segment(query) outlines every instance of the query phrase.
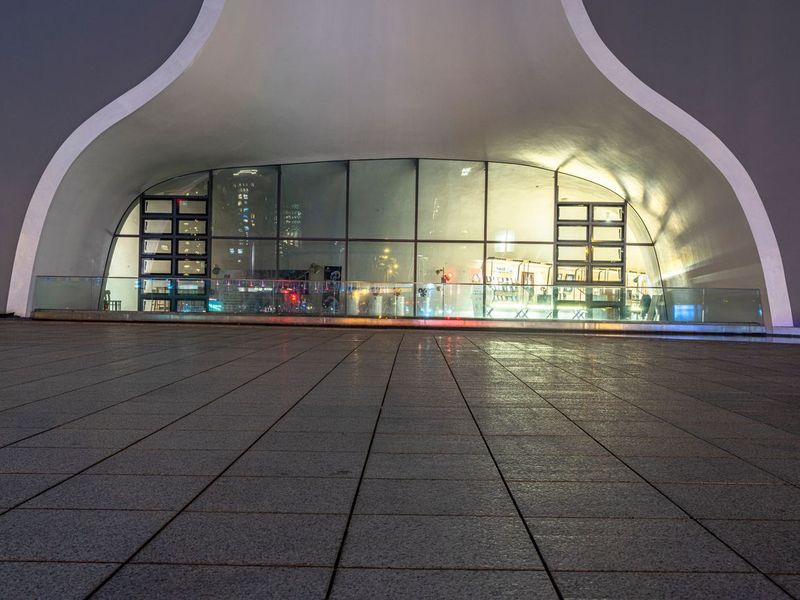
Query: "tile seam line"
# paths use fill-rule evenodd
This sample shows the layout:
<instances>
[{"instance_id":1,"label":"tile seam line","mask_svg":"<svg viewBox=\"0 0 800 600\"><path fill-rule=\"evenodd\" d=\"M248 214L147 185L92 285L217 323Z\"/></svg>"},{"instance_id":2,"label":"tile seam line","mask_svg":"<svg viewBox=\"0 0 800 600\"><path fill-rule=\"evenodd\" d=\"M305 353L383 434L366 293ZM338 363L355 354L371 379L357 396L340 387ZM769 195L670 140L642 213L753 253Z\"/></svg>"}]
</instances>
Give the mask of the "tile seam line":
<instances>
[{"instance_id":1,"label":"tile seam line","mask_svg":"<svg viewBox=\"0 0 800 600\"><path fill-rule=\"evenodd\" d=\"M16 440L0 445L0 450L11 447L24 448L47 448L47 446L16 446L14 445L55 430L85 418L101 413L106 410L120 406L126 403L163 389L175 384L203 374L225 365L243 359L265 349L261 348L244 354L238 357L215 365L157 387L151 389L121 401L82 415ZM308 336L299 335L279 343L275 347L279 347L281 343L294 341ZM180 357L164 363L158 366L170 365L181 361L185 357ZM216 348L190 355L190 358L207 354L215 351ZM93 448L67 447L61 446L60 448L85 449L117 449L99 447ZM72 431L84 431L98 428L65 428ZM99 429L103 431L125 431L125 429ZM187 416L195 411L191 411L182 416ZM175 422L171 421L167 426Z\"/></svg>"},{"instance_id":2,"label":"tile seam line","mask_svg":"<svg viewBox=\"0 0 800 600\"><path fill-rule=\"evenodd\" d=\"M178 510L136 549L126 560L122 562L105 577L85 596L85 600L90 599L118 574L126 565L131 564L135 557L155 539L172 523L198 498L240 459L271 431L273 427L287 415L331 373L364 344L375 336L374 332L364 339L357 342L356 346L348 352L318 379L316 383L304 393L250 444L243 450ZM257 379L267 372L274 370L303 354L332 341L337 340L349 333L345 331L297 354L237 387L238 389Z\"/></svg>"},{"instance_id":3,"label":"tile seam line","mask_svg":"<svg viewBox=\"0 0 800 600\"><path fill-rule=\"evenodd\" d=\"M70 480L96 466L108 459L119 454L140 442L158 433L178 421L189 416L244 386L267 373L279 367L300 355L322 344L318 344L309 348L263 372L233 389L217 397L170 422L158 429L157 429L78 471L69 473L67 477L39 492L15 504L0 511L0 518L29 501ZM296 339L302 339L303 335Z\"/></svg>"},{"instance_id":4,"label":"tile seam line","mask_svg":"<svg viewBox=\"0 0 800 600\"><path fill-rule=\"evenodd\" d=\"M660 495L680 510L705 531L731 551L753 570L760 574L790 598L795 597L782 586L755 565L712 531L664 492L627 463L624 458L619 456L564 413L556 405L550 405L597 443L639 477ZM535 392L534 388L527 384L501 362L467 336L462 337L492 360L501 366L514 377L526 385L530 389ZM599 387L580 376L575 376L594 387ZM631 404L626 400L611 392L616 397L624 402ZM555 366L552 362L542 358L545 363ZM517 348L528 354L528 350L524 348ZM657 417L666 423L667 421ZM546 344L552 348L551 344Z\"/></svg>"},{"instance_id":5,"label":"tile seam line","mask_svg":"<svg viewBox=\"0 0 800 600\"><path fill-rule=\"evenodd\" d=\"M331 572L328 581L326 588L325 599L329 599L333 590L337 573L340 567L347 536L355 509L362 483L365 477L366 469L368 463L387 395L403 342L406 334L402 333L398 342L390 369L387 376L381 401L375 419L369 443L367 447L366 452L354 494L349 509L348 515Z\"/></svg>"},{"instance_id":6,"label":"tile seam line","mask_svg":"<svg viewBox=\"0 0 800 600\"><path fill-rule=\"evenodd\" d=\"M462 390L461 386L441 345L437 334L433 334L433 339L442 358L476 427L480 435L508 496L514 507L518 518L522 524L541 563L555 593L559 600L565 600L548 563L525 518L497 461L478 421Z\"/></svg>"}]
</instances>

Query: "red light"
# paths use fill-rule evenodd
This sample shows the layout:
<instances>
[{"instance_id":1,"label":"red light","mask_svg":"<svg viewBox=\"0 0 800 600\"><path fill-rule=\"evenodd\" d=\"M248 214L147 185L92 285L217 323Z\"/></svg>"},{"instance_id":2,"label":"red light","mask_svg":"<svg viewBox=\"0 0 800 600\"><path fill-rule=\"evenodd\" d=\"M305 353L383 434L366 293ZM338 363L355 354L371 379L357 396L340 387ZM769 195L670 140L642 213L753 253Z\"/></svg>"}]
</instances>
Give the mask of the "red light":
<instances>
[{"instance_id":1,"label":"red light","mask_svg":"<svg viewBox=\"0 0 800 600\"><path fill-rule=\"evenodd\" d=\"M298 294L293 292L289 296L289 298L292 303L296 303L298 300Z\"/></svg>"}]
</instances>

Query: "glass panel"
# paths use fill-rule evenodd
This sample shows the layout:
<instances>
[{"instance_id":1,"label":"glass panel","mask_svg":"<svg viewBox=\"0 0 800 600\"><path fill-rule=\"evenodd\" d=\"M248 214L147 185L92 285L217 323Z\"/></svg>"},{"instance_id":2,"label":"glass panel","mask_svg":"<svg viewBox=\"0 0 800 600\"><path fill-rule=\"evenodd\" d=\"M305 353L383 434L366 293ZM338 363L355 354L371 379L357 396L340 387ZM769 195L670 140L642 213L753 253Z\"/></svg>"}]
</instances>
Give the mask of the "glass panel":
<instances>
[{"instance_id":1,"label":"glass panel","mask_svg":"<svg viewBox=\"0 0 800 600\"><path fill-rule=\"evenodd\" d=\"M614 222L622 222L624 219L624 207L620 206L592 206L593 221L598 222L605 222L609 223Z\"/></svg>"},{"instance_id":2,"label":"glass panel","mask_svg":"<svg viewBox=\"0 0 800 600\"><path fill-rule=\"evenodd\" d=\"M205 301L201 300L176 300L176 306L177 312L206 312L206 305Z\"/></svg>"},{"instance_id":3,"label":"glass panel","mask_svg":"<svg viewBox=\"0 0 800 600\"><path fill-rule=\"evenodd\" d=\"M637 211L630 206L627 212L626 233L626 241L629 243L638 243L651 244L652 240L647 228Z\"/></svg>"},{"instance_id":4,"label":"glass panel","mask_svg":"<svg viewBox=\"0 0 800 600\"><path fill-rule=\"evenodd\" d=\"M592 267L592 275L593 281L598 282L620 283L622 280L622 272L621 268L603 267Z\"/></svg>"},{"instance_id":5,"label":"glass panel","mask_svg":"<svg viewBox=\"0 0 800 600\"><path fill-rule=\"evenodd\" d=\"M178 229L180 234L185 235L205 235L206 231L207 223L205 220L180 220Z\"/></svg>"},{"instance_id":6,"label":"glass panel","mask_svg":"<svg viewBox=\"0 0 800 600\"><path fill-rule=\"evenodd\" d=\"M579 261L584 262L588 260L588 246L557 246L557 257L558 261Z\"/></svg>"},{"instance_id":7,"label":"glass panel","mask_svg":"<svg viewBox=\"0 0 800 600\"><path fill-rule=\"evenodd\" d=\"M145 213L161 213L172 214L172 200L144 200L144 207Z\"/></svg>"},{"instance_id":8,"label":"glass panel","mask_svg":"<svg viewBox=\"0 0 800 600\"><path fill-rule=\"evenodd\" d=\"M178 266L177 270L179 275L204 275L206 268L206 260L178 260Z\"/></svg>"},{"instance_id":9,"label":"glass panel","mask_svg":"<svg viewBox=\"0 0 800 600\"><path fill-rule=\"evenodd\" d=\"M419 243L417 258L417 281L440 283L443 276L451 275L449 283L482 283L483 244L477 243Z\"/></svg>"},{"instance_id":10,"label":"glass panel","mask_svg":"<svg viewBox=\"0 0 800 600\"><path fill-rule=\"evenodd\" d=\"M178 254L187 254L202 255L206 254L206 241L202 240L178 240Z\"/></svg>"},{"instance_id":11,"label":"glass panel","mask_svg":"<svg viewBox=\"0 0 800 600\"><path fill-rule=\"evenodd\" d=\"M623 231L621 226L617 227L611 226L599 226L595 225L592 230L592 241L599 241L620 242L622 241Z\"/></svg>"},{"instance_id":12,"label":"glass panel","mask_svg":"<svg viewBox=\"0 0 800 600\"><path fill-rule=\"evenodd\" d=\"M588 227L584 226L558 226L558 241L583 241L587 240L588 232Z\"/></svg>"},{"instance_id":13,"label":"glass panel","mask_svg":"<svg viewBox=\"0 0 800 600\"><path fill-rule=\"evenodd\" d=\"M206 215L207 203L203 200L190 200L179 198L176 201L179 214L187 214Z\"/></svg>"},{"instance_id":14,"label":"glass panel","mask_svg":"<svg viewBox=\"0 0 800 600\"><path fill-rule=\"evenodd\" d=\"M623 254L622 247L593 246L592 251L592 260L595 262L621 262Z\"/></svg>"},{"instance_id":15,"label":"glass panel","mask_svg":"<svg viewBox=\"0 0 800 600\"><path fill-rule=\"evenodd\" d=\"M122 221L117 233L124 235L139 235L139 218L140 208L139 201L136 201L128 210Z\"/></svg>"},{"instance_id":16,"label":"glass panel","mask_svg":"<svg viewBox=\"0 0 800 600\"><path fill-rule=\"evenodd\" d=\"M413 243L395 242L350 242L348 250L348 278L352 281L379 282L413 282L414 247Z\"/></svg>"},{"instance_id":17,"label":"glass panel","mask_svg":"<svg viewBox=\"0 0 800 600\"><path fill-rule=\"evenodd\" d=\"M208 172L202 172L178 177L168 180L153 187L145 191L145 195L182 196L206 196L207 192Z\"/></svg>"},{"instance_id":18,"label":"glass panel","mask_svg":"<svg viewBox=\"0 0 800 600\"><path fill-rule=\"evenodd\" d=\"M475 239L482 240L484 236L484 199L485 168L484 163L436 160L421 160L419 176L419 223L418 234L420 239L435 239L448 240Z\"/></svg>"},{"instance_id":19,"label":"glass panel","mask_svg":"<svg viewBox=\"0 0 800 600\"><path fill-rule=\"evenodd\" d=\"M559 266L557 272L557 278L559 282L572 281L577 281L579 282L586 281L586 267L566 266Z\"/></svg>"},{"instance_id":20,"label":"glass panel","mask_svg":"<svg viewBox=\"0 0 800 600\"><path fill-rule=\"evenodd\" d=\"M145 239L143 242L143 246L142 250L143 254L172 254L172 241L169 239Z\"/></svg>"},{"instance_id":21,"label":"glass panel","mask_svg":"<svg viewBox=\"0 0 800 600\"><path fill-rule=\"evenodd\" d=\"M626 267L627 271L626 280L626 286L635 289L645 289L653 287L657 287L661 285L661 279L655 249L650 246L629 246L626 247Z\"/></svg>"},{"instance_id":22,"label":"glass panel","mask_svg":"<svg viewBox=\"0 0 800 600\"><path fill-rule=\"evenodd\" d=\"M273 237L277 234L277 213L278 167L259 167L259 168L225 169L214 172L213 183L212 229L214 235L242 237L254 236Z\"/></svg>"},{"instance_id":23,"label":"glass panel","mask_svg":"<svg viewBox=\"0 0 800 600\"><path fill-rule=\"evenodd\" d=\"M349 234L351 238L369 238L384 239L399 238L412 239L414 235L414 203L416 183L416 165L414 160L369 160L367 161L351 161L350 166L350 221Z\"/></svg>"},{"instance_id":24,"label":"glass panel","mask_svg":"<svg viewBox=\"0 0 800 600\"><path fill-rule=\"evenodd\" d=\"M613 302L617 303L622 301L623 295L623 288L617 287L595 287L591 289L592 295L592 300L595 302Z\"/></svg>"},{"instance_id":25,"label":"glass panel","mask_svg":"<svg viewBox=\"0 0 800 600\"><path fill-rule=\"evenodd\" d=\"M172 287L172 282L168 279L142 279L142 292L146 294L169 294Z\"/></svg>"},{"instance_id":26,"label":"glass panel","mask_svg":"<svg viewBox=\"0 0 800 600\"><path fill-rule=\"evenodd\" d=\"M284 237L296 238L311 237L344 237L345 231L347 171L346 163L340 162L289 165L282 167L281 232Z\"/></svg>"},{"instance_id":27,"label":"glass panel","mask_svg":"<svg viewBox=\"0 0 800 600\"><path fill-rule=\"evenodd\" d=\"M558 207L558 220L563 221L588 221L588 206L584 205L567 205Z\"/></svg>"},{"instance_id":28,"label":"glass panel","mask_svg":"<svg viewBox=\"0 0 800 600\"><path fill-rule=\"evenodd\" d=\"M144 233L149 234L172 234L172 220L165 220L145 219L144 226Z\"/></svg>"},{"instance_id":29,"label":"glass panel","mask_svg":"<svg viewBox=\"0 0 800 600\"><path fill-rule=\"evenodd\" d=\"M559 194L558 192L559 201L566 202L598 202L623 203L624 199L607 188L581 178L563 174L559 174L558 178Z\"/></svg>"},{"instance_id":30,"label":"glass panel","mask_svg":"<svg viewBox=\"0 0 800 600\"><path fill-rule=\"evenodd\" d=\"M490 240L505 241L553 241L554 184L554 177L551 171L525 166L490 163L488 177L488 235Z\"/></svg>"},{"instance_id":31,"label":"glass panel","mask_svg":"<svg viewBox=\"0 0 800 600\"><path fill-rule=\"evenodd\" d=\"M334 279L336 271L341 274L344 263L345 242L307 241L288 240L280 242L280 278L293 279L307 278L313 281L323 281L326 277ZM340 279L345 279L340 274Z\"/></svg>"},{"instance_id":32,"label":"glass panel","mask_svg":"<svg viewBox=\"0 0 800 600\"><path fill-rule=\"evenodd\" d=\"M171 274L172 261L167 259L142 259L142 268L141 272L143 275L156 274Z\"/></svg>"},{"instance_id":33,"label":"glass panel","mask_svg":"<svg viewBox=\"0 0 800 600\"><path fill-rule=\"evenodd\" d=\"M206 281L202 279L179 279L177 282L177 293L180 295L203 295L206 291Z\"/></svg>"},{"instance_id":34,"label":"glass panel","mask_svg":"<svg viewBox=\"0 0 800 600\"><path fill-rule=\"evenodd\" d=\"M138 277L139 247L139 237L132 237L130 238L115 238L113 244L108 271L108 277Z\"/></svg>"},{"instance_id":35,"label":"glass panel","mask_svg":"<svg viewBox=\"0 0 800 600\"><path fill-rule=\"evenodd\" d=\"M144 299L143 302L143 312L170 312L170 300L166 299Z\"/></svg>"},{"instance_id":36,"label":"glass panel","mask_svg":"<svg viewBox=\"0 0 800 600\"><path fill-rule=\"evenodd\" d=\"M530 285L547 285L552 284L552 268L553 248L552 244L506 244L488 243L487 248L486 283L491 284L508 283Z\"/></svg>"},{"instance_id":37,"label":"glass panel","mask_svg":"<svg viewBox=\"0 0 800 600\"><path fill-rule=\"evenodd\" d=\"M276 277L276 263L275 259L276 247L275 241L267 240L233 240L213 239L212 244L212 265L211 276L216 279L268 279Z\"/></svg>"}]
</instances>

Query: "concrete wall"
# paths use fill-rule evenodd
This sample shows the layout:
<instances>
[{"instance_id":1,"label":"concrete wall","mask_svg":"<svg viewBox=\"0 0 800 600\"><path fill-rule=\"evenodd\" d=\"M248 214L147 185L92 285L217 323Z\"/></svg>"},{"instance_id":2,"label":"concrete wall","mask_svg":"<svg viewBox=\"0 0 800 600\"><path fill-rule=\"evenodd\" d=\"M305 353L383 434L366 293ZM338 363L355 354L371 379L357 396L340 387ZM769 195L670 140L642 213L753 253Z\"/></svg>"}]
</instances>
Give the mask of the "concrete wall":
<instances>
[{"instance_id":1,"label":"concrete wall","mask_svg":"<svg viewBox=\"0 0 800 600\"><path fill-rule=\"evenodd\" d=\"M719 137L744 165L759 191L778 239L789 288L795 325L800 324L800 191L796 182L797 163L800 152L800 71L797 66L800 47L797 25L800 21L800 2L794 0L589 0L583 1L599 34L615 55L645 83L699 120Z\"/></svg>"},{"instance_id":2,"label":"concrete wall","mask_svg":"<svg viewBox=\"0 0 800 600\"><path fill-rule=\"evenodd\" d=\"M0 267L0 313L5 306L18 236L31 195L50 158L70 133L95 112L145 78L162 64L183 39L197 16L202 0L10 0L2 3L0 23L0 71L3 83L0 95Z\"/></svg>"}]
</instances>

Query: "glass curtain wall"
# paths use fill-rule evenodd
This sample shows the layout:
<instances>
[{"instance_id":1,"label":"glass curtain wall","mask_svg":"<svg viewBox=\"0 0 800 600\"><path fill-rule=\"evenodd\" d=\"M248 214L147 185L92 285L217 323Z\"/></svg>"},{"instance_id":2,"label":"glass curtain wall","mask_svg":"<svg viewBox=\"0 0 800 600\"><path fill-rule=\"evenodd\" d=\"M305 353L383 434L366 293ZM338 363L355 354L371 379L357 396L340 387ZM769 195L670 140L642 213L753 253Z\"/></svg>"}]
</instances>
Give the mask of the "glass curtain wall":
<instances>
[{"instance_id":1,"label":"glass curtain wall","mask_svg":"<svg viewBox=\"0 0 800 600\"><path fill-rule=\"evenodd\" d=\"M163 255L179 261L170 265L170 276L190 276L206 262L212 290L207 309L255 312L304 312L315 307L331 314L374 316L442 316L492 318L659 318L643 299L662 283L652 240L639 216L618 194L583 179L523 165L466 161L414 159L387 159L228 168L174 178L146 191L124 217L115 238L108 266L108 278L139 275L137 266L146 254L148 275L158 276ZM126 309L135 304L135 293L108 282L113 301L119 297ZM180 195L180 218L138 220L141 215L177 210L173 201ZM249 288L272 299L252 301L247 297ZM262 282L238 285L243 279Z\"/></svg>"}]
</instances>

